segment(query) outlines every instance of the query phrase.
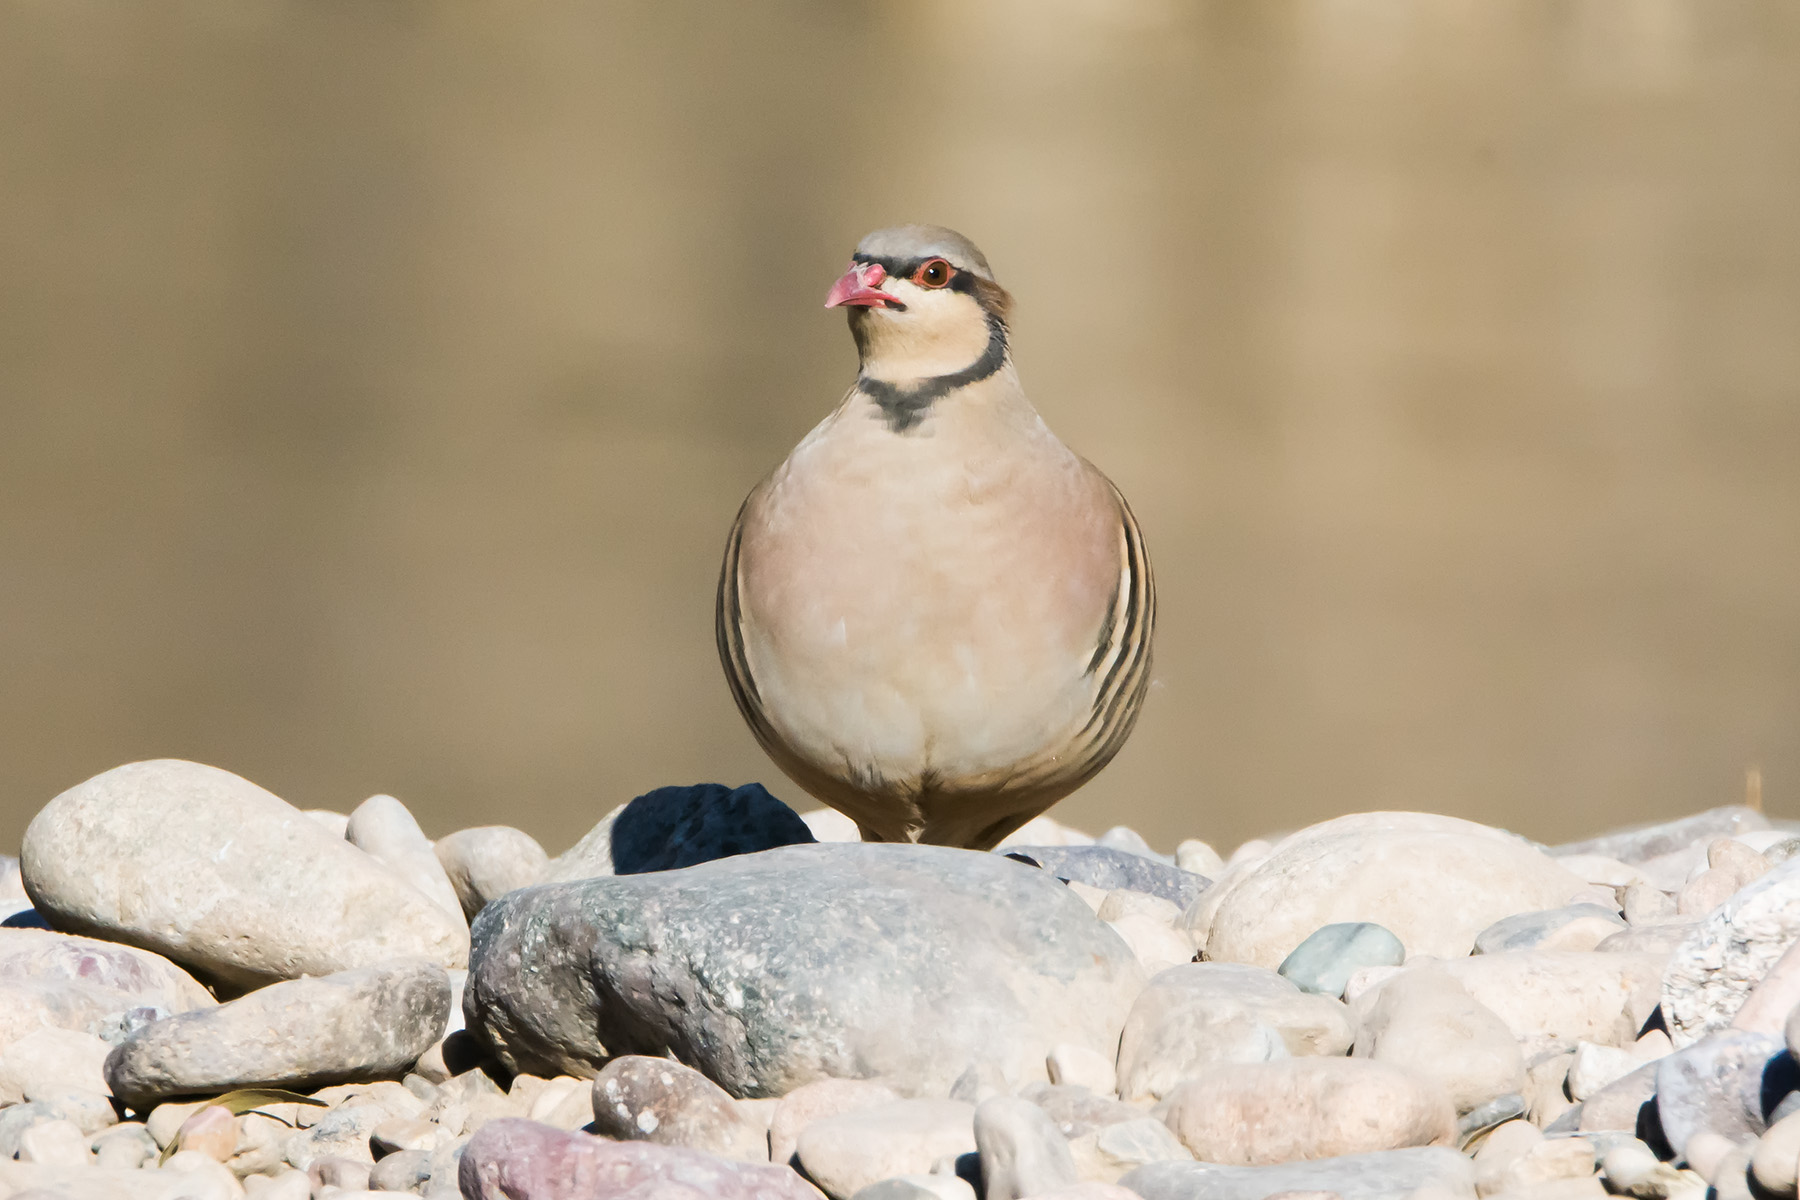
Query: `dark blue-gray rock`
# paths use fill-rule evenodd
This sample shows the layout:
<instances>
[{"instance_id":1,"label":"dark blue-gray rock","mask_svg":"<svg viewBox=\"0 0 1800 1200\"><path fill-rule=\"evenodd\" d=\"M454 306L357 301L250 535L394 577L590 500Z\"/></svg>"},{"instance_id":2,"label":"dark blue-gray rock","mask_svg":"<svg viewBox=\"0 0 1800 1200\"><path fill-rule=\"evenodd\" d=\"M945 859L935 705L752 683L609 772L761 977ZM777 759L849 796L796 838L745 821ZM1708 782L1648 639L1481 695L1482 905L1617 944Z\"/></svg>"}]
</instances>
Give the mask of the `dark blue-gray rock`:
<instances>
[{"instance_id":1,"label":"dark blue-gray rock","mask_svg":"<svg viewBox=\"0 0 1800 1200\"><path fill-rule=\"evenodd\" d=\"M1008 856L1023 856L1058 878L1109 891L1120 888L1143 892L1166 899L1185 909L1212 884L1207 878L1142 855L1101 845L1078 846L1008 846L999 853Z\"/></svg>"},{"instance_id":2,"label":"dark blue-gray rock","mask_svg":"<svg viewBox=\"0 0 1800 1200\"><path fill-rule=\"evenodd\" d=\"M817 840L799 815L756 782L731 789L719 783L661 787L638 797L608 814L571 849L550 863L542 879L549 882L670 870L788 845L813 843Z\"/></svg>"},{"instance_id":3,"label":"dark blue-gray rock","mask_svg":"<svg viewBox=\"0 0 1800 1200\"><path fill-rule=\"evenodd\" d=\"M1551 856L1598 855L1634 864L1684 849L1696 843L1770 827L1768 820L1760 813L1744 806L1725 806L1671 821L1632 826L1585 840L1548 848Z\"/></svg>"},{"instance_id":4,"label":"dark blue-gray rock","mask_svg":"<svg viewBox=\"0 0 1800 1200\"><path fill-rule=\"evenodd\" d=\"M778 1096L817 1078L880 1078L914 1094L944 1096L969 1068L990 1065L1015 1085L1045 1078L1045 1057L1061 1041L1111 1054L1144 974L1127 945L1053 877L996 855L932 846L833 843L782 847L675 871L598 878L522 889L486 906L474 925L476 951L465 995L467 1026L489 1043L507 1068L542 1075L587 1074L613 1054L668 1055L694 1067L737 1097Z\"/></svg>"},{"instance_id":5,"label":"dark blue-gray rock","mask_svg":"<svg viewBox=\"0 0 1800 1200\"><path fill-rule=\"evenodd\" d=\"M1293 1162L1261 1167L1242 1167L1178 1161L1158 1162L1136 1169L1120 1179L1119 1184L1147 1200L1261 1200L1285 1192L1334 1192L1343 1200L1401 1200L1419 1189L1432 1187L1458 1198L1475 1198L1474 1166L1467 1157L1446 1147L1423 1147Z\"/></svg>"},{"instance_id":6,"label":"dark blue-gray rock","mask_svg":"<svg viewBox=\"0 0 1800 1200\"><path fill-rule=\"evenodd\" d=\"M420 960L401 960L324 976L286 981L265 987L223 1005L170 1017L144 1027L113 1049L106 1062L106 1079L117 1097L137 1108L174 1096L221 1093L239 1088L269 1086L307 1092L331 1084L400 1077L442 1034L449 1016L451 989L448 974L436 964Z\"/></svg>"},{"instance_id":7,"label":"dark blue-gray rock","mask_svg":"<svg viewBox=\"0 0 1800 1200\"><path fill-rule=\"evenodd\" d=\"M1473 952L1477 954L1493 954L1513 950L1547 949L1568 950L1591 950L1606 938L1627 928L1625 920L1615 911L1594 903L1577 903L1558 908L1516 914L1497 921L1477 935Z\"/></svg>"},{"instance_id":8,"label":"dark blue-gray rock","mask_svg":"<svg viewBox=\"0 0 1800 1200\"><path fill-rule=\"evenodd\" d=\"M1337 998L1341 997L1350 976L1362 967L1400 965L1405 960L1405 948L1397 937L1383 926L1370 922L1347 922L1326 925L1313 932L1294 949L1280 965L1277 972L1305 992Z\"/></svg>"},{"instance_id":9,"label":"dark blue-gray rock","mask_svg":"<svg viewBox=\"0 0 1800 1200\"><path fill-rule=\"evenodd\" d=\"M1656 1062L1656 1101L1663 1133L1668 1145L1680 1153L1694 1134L1706 1129L1735 1142L1757 1139L1768 1127L1770 1115L1800 1083L1800 1073L1781 1036L1722 1030Z\"/></svg>"}]
</instances>

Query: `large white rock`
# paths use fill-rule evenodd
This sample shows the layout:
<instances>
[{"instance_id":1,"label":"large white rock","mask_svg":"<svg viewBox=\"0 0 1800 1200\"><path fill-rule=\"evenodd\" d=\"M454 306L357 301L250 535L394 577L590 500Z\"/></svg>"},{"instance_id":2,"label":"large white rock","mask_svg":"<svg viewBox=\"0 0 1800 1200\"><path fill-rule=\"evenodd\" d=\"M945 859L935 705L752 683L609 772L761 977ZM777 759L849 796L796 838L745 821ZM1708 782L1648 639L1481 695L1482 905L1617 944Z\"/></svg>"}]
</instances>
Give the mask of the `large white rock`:
<instances>
[{"instance_id":1,"label":"large white rock","mask_svg":"<svg viewBox=\"0 0 1800 1200\"><path fill-rule=\"evenodd\" d=\"M402 957L424 958L451 969L466 966L469 939L463 922L396 876L388 867L265 790L229 772L189 761L157 760L116 767L61 794L38 813L26 830L21 855L24 882L39 911L56 927L153 950L206 975L248 988L305 974L322 975Z\"/></svg>"},{"instance_id":2,"label":"large white rock","mask_svg":"<svg viewBox=\"0 0 1800 1200\"><path fill-rule=\"evenodd\" d=\"M1209 891L1189 912L1189 923L1211 960L1253 963L1273 969L1310 934L1326 924L1366 921L1380 924L1398 936L1409 952L1449 958L1467 955L1480 931L1502 918L1523 912L1559 907L1586 893L1589 886L1532 844L1507 832L1450 817L1411 813L1363 813L1340 818L1291 834L1255 865L1232 874Z\"/></svg>"},{"instance_id":3,"label":"large white rock","mask_svg":"<svg viewBox=\"0 0 1800 1200\"><path fill-rule=\"evenodd\" d=\"M1727 1027L1755 988L1800 936L1800 858L1790 859L1741 889L1708 915L1670 957L1662 979L1662 1005L1669 1032L1678 1049L1693 1043L1708 1033Z\"/></svg>"}]
</instances>

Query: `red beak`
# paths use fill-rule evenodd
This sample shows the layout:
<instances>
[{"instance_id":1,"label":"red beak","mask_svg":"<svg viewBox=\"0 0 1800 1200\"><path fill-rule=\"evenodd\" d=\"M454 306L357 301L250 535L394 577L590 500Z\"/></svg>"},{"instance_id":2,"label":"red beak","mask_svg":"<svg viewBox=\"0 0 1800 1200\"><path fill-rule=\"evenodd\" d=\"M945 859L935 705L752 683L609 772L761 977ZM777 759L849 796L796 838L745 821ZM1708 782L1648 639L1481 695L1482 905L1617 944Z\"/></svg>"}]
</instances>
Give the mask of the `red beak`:
<instances>
[{"instance_id":1,"label":"red beak","mask_svg":"<svg viewBox=\"0 0 1800 1200\"><path fill-rule=\"evenodd\" d=\"M879 307L901 307L901 302L896 297L877 289L887 276L885 269L878 263L854 263L847 272L834 283L827 296L825 307L852 306Z\"/></svg>"}]
</instances>

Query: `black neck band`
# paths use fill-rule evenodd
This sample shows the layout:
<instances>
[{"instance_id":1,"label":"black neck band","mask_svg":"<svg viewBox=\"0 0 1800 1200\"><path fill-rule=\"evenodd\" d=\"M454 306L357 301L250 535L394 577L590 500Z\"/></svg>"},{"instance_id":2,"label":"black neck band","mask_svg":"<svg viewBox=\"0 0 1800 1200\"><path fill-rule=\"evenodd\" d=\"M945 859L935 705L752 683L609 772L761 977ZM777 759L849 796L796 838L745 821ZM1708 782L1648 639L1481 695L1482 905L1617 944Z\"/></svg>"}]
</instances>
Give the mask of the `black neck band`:
<instances>
[{"instance_id":1,"label":"black neck band","mask_svg":"<svg viewBox=\"0 0 1800 1200\"><path fill-rule=\"evenodd\" d=\"M918 425L934 402L952 391L987 378L999 371L1006 361L1008 346L1006 325L994 315L987 317L990 335L984 353L971 365L955 372L926 378L905 386L859 375L856 387L880 408L891 430L896 433L905 433Z\"/></svg>"}]
</instances>

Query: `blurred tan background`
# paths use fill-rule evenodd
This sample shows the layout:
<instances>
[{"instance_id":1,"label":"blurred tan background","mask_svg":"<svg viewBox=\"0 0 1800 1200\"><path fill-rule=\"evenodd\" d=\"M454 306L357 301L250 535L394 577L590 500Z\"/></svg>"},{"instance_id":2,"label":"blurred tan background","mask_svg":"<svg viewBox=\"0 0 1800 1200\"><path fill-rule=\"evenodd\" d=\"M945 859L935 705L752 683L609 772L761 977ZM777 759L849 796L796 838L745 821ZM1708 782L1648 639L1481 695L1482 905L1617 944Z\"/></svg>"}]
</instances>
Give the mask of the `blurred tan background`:
<instances>
[{"instance_id":1,"label":"blurred tan background","mask_svg":"<svg viewBox=\"0 0 1800 1200\"><path fill-rule=\"evenodd\" d=\"M1123 485L1148 534L1162 589L1155 688L1135 738L1111 768L1054 813L1094 832L1125 821L1166 850L1182 835L1219 843L1367 807L1430 807L1553 839L1741 798L1746 766L1761 764L1772 811L1800 815L1800 17L1792 0L1334 0L577 4L19 0L0 9L0 849L54 793L120 761L172 754L227 766L300 805L348 808L375 790L400 795L434 835L468 823L517 823L558 853L610 806L664 782L762 780L801 809L812 805L764 760L735 713L712 649L712 595L723 537L740 498L839 397L855 369L850 337L821 298L863 231L908 219L947 223L974 237L1018 299L1017 360L1051 425Z\"/></svg>"}]
</instances>

